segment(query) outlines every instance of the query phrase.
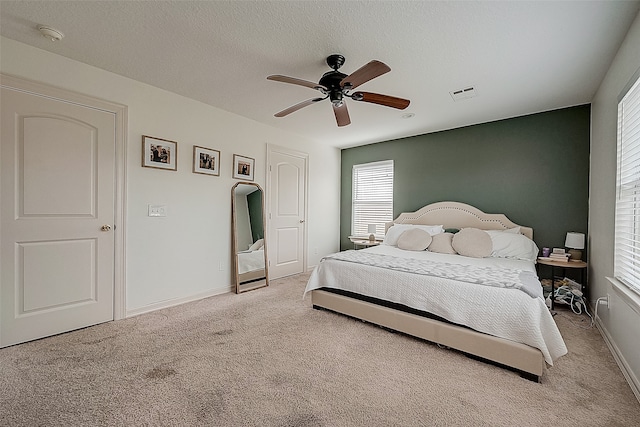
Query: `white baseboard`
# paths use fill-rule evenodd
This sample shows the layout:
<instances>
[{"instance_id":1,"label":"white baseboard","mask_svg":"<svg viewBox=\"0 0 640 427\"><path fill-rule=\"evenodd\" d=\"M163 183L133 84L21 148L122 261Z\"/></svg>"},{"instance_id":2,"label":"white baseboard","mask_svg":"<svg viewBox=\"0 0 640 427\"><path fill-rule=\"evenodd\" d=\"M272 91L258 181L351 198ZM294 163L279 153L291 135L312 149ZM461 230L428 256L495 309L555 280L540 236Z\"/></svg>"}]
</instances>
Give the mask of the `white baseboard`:
<instances>
[{"instance_id":1,"label":"white baseboard","mask_svg":"<svg viewBox=\"0 0 640 427\"><path fill-rule=\"evenodd\" d=\"M158 310L183 304L226 293L233 292L233 286L227 286L225 287L221 287L215 288L209 291L184 297L161 301L138 308L126 311L126 316L127 318Z\"/></svg>"},{"instance_id":2,"label":"white baseboard","mask_svg":"<svg viewBox=\"0 0 640 427\"><path fill-rule=\"evenodd\" d=\"M640 382L633 372L630 368L611 336L602 323L599 318L596 318L595 324L603 337L605 342L609 348L616 362L620 368L632 391L640 403Z\"/></svg>"}]
</instances>

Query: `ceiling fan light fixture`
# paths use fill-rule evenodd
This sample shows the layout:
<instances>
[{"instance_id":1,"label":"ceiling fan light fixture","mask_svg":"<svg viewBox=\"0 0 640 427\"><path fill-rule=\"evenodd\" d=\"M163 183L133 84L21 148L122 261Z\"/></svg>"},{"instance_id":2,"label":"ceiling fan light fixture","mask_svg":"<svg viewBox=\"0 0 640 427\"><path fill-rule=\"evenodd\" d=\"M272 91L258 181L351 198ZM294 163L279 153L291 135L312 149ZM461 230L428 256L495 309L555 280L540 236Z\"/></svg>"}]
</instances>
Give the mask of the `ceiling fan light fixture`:
<instances>
[{"instance_id":1,"label":"ceiling fan light fixture","mask_svg":"<svg viewBox=\"0 0 640 427\"><path fill-rule=\"evenodd\" d=\"M330 94L330 100L333 105L337 107L340 107L343 103L343 93L338 90L332 90Z\"/></svg>"}]
</instances>

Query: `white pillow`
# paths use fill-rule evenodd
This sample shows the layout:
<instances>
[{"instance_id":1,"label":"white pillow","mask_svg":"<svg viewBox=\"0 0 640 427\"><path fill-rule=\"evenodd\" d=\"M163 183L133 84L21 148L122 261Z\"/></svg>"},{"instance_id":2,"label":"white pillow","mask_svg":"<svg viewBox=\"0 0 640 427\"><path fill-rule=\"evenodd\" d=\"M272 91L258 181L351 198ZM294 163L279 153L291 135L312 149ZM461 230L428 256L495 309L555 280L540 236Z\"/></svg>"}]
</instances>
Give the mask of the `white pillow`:
<instances>
[{"instance_id":1,"label":"white pillow","mask_svg":"<svg viewBox=\"0 0 640 427\"><path fill-rule=\"evenodd\" d=\"M444 230L442 225L425 225L403 224L395 224L389 228L384 238L383 243L385 245L396 246L398 239L402 233L410 229L414 228L421 229L427 232L432 236L443 232Z\"/></svg>"},{"instance_id":2,"label":"white pillow","mask_svg":"<svg viewBox=\"0 0 640 427\"><path fill-rule=\"evenodd\" d=\"M491 238L493 247L491 257L502 258L510 258L535 261L539 253L539 249L534 241L521 234L514 234L502 231L489 230L491 231L487 231Z\"/></svg>"},{"instance_id":3,"label":"white pillow","mask_svg":"<svg viewBox=\"0 0 640 427\"><path fill-rule=\"evenodd\" d=\"M502 230L503 233L520 234L521 234L521 227L519 226L508 229ZM500 230L494 230L497 231L502 231Z\"/></svg>"},{"instance_id":4,"label":"white pillow","mask_svg":"<svg viewBox=\"0 0 640 427\"><path fill-rule=\"evenodd\" d=\"M461 255L469 257L480 258L490 257L492 250L492 241L488 233L482 230L475 228L464 228L454 235L452 239L452 246L455 251Z\"/></svg>"},{"instance_id":5,"label":"white pillow","mask_svg":"<svg viewBox=\"0 0 640 427\"><path fill-rule=\"evenodd\" d=\"M248 248L249 251L253 251L258 250L264 246L264 239L259 239Z\"/></svg>"},{"instance_id":6,"label":"white pillow","mask_svg":"<svg viewBox=\"0 0 640 427\"><path fill-rule=\"evenodd\" d=\"M433 236L431 244L429 245L427 249L432 252L436 253L453 254L457 253L453 248L452 243L453 233L445 232Z\"/></svg>"},{"instance_id":7,"label":"white pillow","mask_svg":"<svg viewBox=\"0 0 640 427\"><path fill-rule=\"evenodd\" d=\"M432 241L432 236L426 231L422 229L416 228L411 228L408 230L404 231L398 239L397 244L399 249L415 251L424 251L429 246Z\"/></svg>"}]
</instances>

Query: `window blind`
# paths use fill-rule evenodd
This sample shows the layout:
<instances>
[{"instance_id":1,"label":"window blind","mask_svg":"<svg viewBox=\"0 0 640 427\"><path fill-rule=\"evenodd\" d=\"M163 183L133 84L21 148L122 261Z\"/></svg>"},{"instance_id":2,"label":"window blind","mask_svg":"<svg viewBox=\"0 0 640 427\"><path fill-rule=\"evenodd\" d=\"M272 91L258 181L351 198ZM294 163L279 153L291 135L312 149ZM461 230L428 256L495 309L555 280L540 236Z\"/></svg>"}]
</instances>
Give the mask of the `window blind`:
<instances>
[{"instance_id":1,"label":"window blind","mask_svg":"<svg viewBox=\"0 0 640 427\"><path fill-rule=\"evenodd\" d=\"M621 282L640 294L640 79L638 79L618 104L617 168L615 232L614 276Z\"/></svg>"},{"instance_id":2,"label":"window blind","mask_svg":"<svg viewBox=\"0 0 640 427\"><path fill-rule=\"evenodd\" d=\"M385 223L393 220L393 160L389 160L364 164L353 165L352 225L351 234L355 236L369 236L368 226L373 223L376 227L375 238L384 238Z\"/></svg>"}]
</instances>

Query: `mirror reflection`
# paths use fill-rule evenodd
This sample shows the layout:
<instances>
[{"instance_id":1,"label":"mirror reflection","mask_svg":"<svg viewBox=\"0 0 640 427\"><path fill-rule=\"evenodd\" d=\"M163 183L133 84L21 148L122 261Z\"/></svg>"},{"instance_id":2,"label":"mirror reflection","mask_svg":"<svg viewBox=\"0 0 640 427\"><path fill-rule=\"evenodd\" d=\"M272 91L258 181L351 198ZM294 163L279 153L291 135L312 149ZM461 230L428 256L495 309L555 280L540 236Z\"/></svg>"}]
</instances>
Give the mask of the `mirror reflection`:
<instances>
[{"instance_id":1,"label":"mirror reflection","mask_svg":"<svg viewBox=\"0 0 640 427\"><path fill-rule=\"evenodd\" d=\"M238 182L232 189L232 196L233 248L235 263L236 292L239 293L250 290L268 286L268 273L264 231L265 227L264 204L264 196L262 188L258 184L252 183Z\"/></svg>"}]
</instances>

